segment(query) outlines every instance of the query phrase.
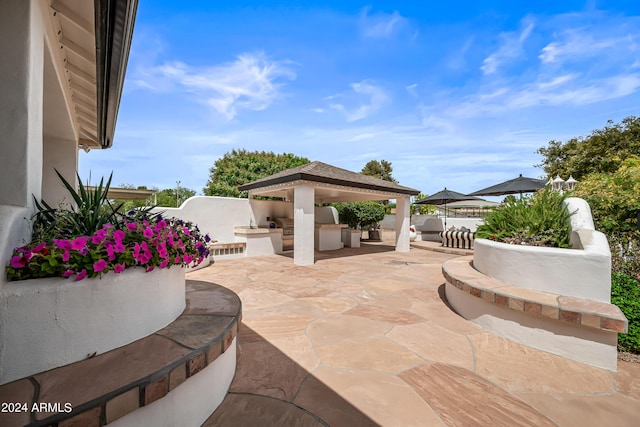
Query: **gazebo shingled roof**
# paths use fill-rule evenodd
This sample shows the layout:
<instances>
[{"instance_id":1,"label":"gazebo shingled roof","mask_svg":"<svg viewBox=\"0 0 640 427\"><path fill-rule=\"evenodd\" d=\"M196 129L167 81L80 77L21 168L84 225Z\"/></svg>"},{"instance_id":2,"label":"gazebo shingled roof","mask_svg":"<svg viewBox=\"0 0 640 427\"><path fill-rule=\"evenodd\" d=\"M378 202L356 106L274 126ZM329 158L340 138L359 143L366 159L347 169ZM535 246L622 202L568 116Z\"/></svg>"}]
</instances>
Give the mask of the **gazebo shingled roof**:
<instances>
[{"instance_id":1,"label":"gazebo shingled roof","mask_svg":"<svg viewBox=\"0 0 640 427\"><path fill-rule=\"evenodd\" d=\"M319 161L315 161L310 163L286 170L238 187L240 191L253 190L273 185L286 183L300 180L345 186L364 189L410 195L417 195L419 190L399 185L398 184L333 166Z\"/></svg>"}]
</instances>

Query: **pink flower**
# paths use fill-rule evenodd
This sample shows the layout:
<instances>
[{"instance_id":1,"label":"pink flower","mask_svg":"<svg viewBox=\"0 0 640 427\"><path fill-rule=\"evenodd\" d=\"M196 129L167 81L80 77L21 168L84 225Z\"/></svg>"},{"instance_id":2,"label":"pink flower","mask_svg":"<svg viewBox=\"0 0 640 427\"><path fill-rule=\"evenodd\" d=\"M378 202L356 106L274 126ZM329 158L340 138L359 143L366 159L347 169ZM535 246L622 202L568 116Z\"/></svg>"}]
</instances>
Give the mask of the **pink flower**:
<instances>
[{"instance_id":1,"label":"pink flower","mask_svg":"<svg viewBox=\"0 0 640 427\"><path fill-rule=\"evenodd\" d=\"M109 261L111 261L115 260L115 255L114 246L112 245L108 245L106 249L107 249L107 252Z\"/></svg>"},{"instance_id":2,"label":"pink flower","mask_svg":"<svg viewBox=\"0 0 640 427\"><path fill-rule=\"evenodd\" d=\"M58 246L60 248L64 250L68 250L72 249L72 245L71 241L67 240L58 239L54 239L54 244Z\"/></svg>"},{"instance_id":3,"label":"pink flower","mask_svg":"<svg viewBox=\"0 0 640 427\"><path fill-rule=\"evenodd\" d=\"M150 267L147 267L145 271L148 272L150 272L154 270L154 267L152 266L148 266Z\"/></svg>"},{"instance_id":4,"label":"pink flower","mask_svg":"<svg viewBox=\"0 0 640 427\"><path fill-rule=\"evenodd\" d=\"M126 250L126 246L121 243L116 243L114 246L114 251L117 253L121 253L125 251Z\"/></svg>"},{"instance_id":5,"label":"pink flower","mask_svg":"<svg viewBox=\"0 0 640 427\"><path fill-rule=\"evenodd\" d=\"M102 228L106 230L109 229L113 228L113 225L111 224L106 223L108 224L103 224Z\"/></svg>"},{"instance_id":6,"label":"pink flower","mask_svg":"<svg viewBox=\"0 0 640 427\"><path fill-rule=\"evenodd\" d=\"M40 253L46 250L46 243L41 243L33 248L31 251L33 253Z\"/></svg>"},{"instance_id":7,"label":"pink flower","mask_svg":"<svg viewBox=\"0 0 640 427\"><path fill-rule=\"evenodd\" d=\"M107 233L106 231L101 229L97 231L95 235L92 236L91 240L93 244L98 245L102 243L105 239L107 237Z\"/></svg>"},{"instance_id":8,"label":"pink flower","mask_svg":"<svg viewBox=\"0 0 640 427\"><path fill-rule=\"evenodd\" d=\"M153 230L150 228L146 228L145 230L144 228L143 235L144 237L149 239L153 237Z\"/></svg>"},{"instance_id":9,"label":"pink flower","mask_svg":"<svg viewBox=\"0 0 640 427\"><path fill-rule=\"evenodd\" d=\"M166 259L165 259L160 263L159 268L163 269L166 268L167 264L168 264L168 260Z\"/></svg>"},{"instance_id":10,"label":"pink flower","mask_svg":"<svg viewBox=\"0 0 640 427\"><path fill-rule=\"evenodd\" d=\"M125 265L123 264L116 264L114 267L114 272L116 273L120 273L125 269Z\"/></svg>"},{"instance_id":11,"label":"pink flower","mask_svg":"<svg viewBox=\"0 0 640 427\"><path fill-rule=\"evenodd\" d=\"M182 230L184 234L189 235L190 235L190 230L188 228L184 227Z\"/></svg>"},{"instance_id":12,"label":"pink flower","mask_svg":"<svg viewBox=\"0 0 640 427\"><path fill-rule=\"evenodd\" d=\"M83 279L87 276L87 272L86 269L82 269L78 274L76 278L75 277L75 281L79 281Z\"/></svg>"},{"instance_id":13,"label":"pink flower","mask_svg":"<svg viewBox=\"0 0 640 427\"><path fill-rule=\"evenodd\" d=\"M157 227L160 229L163 229L167 227L167 225L166 221L162 220L157 223Z\"/></svg>"},{"instance_id":14,"label":"pink flower","mask_svg":"<svg viewBox=\"0 0 640 427\"><path fill-rule=\"evenodd\" d=\"M103 259L101 259L99 260L93 264L93 268L95 272L99 272L105 270L106 266L107 268L107 262Z\"/></svg>"},{"instance_id":15,"label":"pink flower","mask_svg":"<svg viewBox=\"0 0 640 427\"><path fill-rule=\"evenodd\" d=\"M121 243L125 236L125 232L121 230L115 230L113 236L116 243Z\"/></svg>"},{"instance_id":16,"label":"pink flower","mask_svg":"<svg viewBox=\"0 0 640 427\"><path fill-rule=\"evenodd\" d=\"M193 259L193 257L192 256L188 254L184 254L183 259L186 264L189 264Z\"/></svg>"},{"instance_id":17,"label":"pink flower","mask_svg":"<svg viewBox=\"0 0 640 427\"><path fill-rule=\"evenodd\" d=\"M176 256L174 260L175 264L180 264L181 262L181 258L178 254L178 256Z\"/></svg>"},{"instance_id":18,"label":"pink flower","mask_svg":"<svg viewBox=\"0 0 640 427\"><path fill-rule=\"evenodd\" d=\"M86 247L87 239L84 237L78 237L71 242L71 249L78 250L80 250Z\"/></svg>"},{"instance_id":19,"label":"pink flower","mask_svg":"<svg viewBox=\"0 0 640 427\"><path fill-rule=\"evenodd\" d=\"M132 232L135 231L136 231L137 227L138 224L135 222L131 222L126 224L127 229Z\"/></svg>"},{"instance_id":20,"label":"pink flower","mask_svg":"<svg viewBox=\"0 0 640 427\"><path fill-rule=\"evenodd\" d=\"M62 275L64 277L69 277L76 273L73 270L69 269L65 271Z\"/></svg>"},{"instance_id":21,"label":"pink flower","mask_svg":"<svg viewBox=\"0 0 640 427\"><path fill-rule=\"evenodd\" d=\"M63 261L65 262L69 261L70 258L70 254L69 250L65 250L62 256Z\"/></svg>"},{"instance_id":22,"label":"pink flower","mask_svg":"<svg viewBox=\"0 0 640 427\"><path fill-rule=\"evenodd\" d=\"M136 242L134 245L133 255L135 260L139 261L140 251L140 244Z\"/></svg>"},{"instance_id":23,"label":"pink flower","mask_svg":"<svg viewBox=\"0 0 640 427\"><path fill-rule=\"evenodd\" d=\"M15 256L11 258L10 263L11 267L16 268L23 268L27 264L28 260L25 256Z\"/></svg>"}]
</instances>

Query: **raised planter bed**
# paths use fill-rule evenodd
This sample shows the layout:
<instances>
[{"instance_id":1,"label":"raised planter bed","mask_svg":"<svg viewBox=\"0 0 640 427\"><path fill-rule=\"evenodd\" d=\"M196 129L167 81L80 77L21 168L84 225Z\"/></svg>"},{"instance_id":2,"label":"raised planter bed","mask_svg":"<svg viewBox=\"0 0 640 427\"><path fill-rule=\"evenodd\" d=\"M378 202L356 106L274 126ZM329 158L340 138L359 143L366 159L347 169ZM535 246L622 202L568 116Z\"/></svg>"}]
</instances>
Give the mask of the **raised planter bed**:
<instances>
[{"instance_id":1,"label":"raised planter bed","mask_svg":"<svg viewBox=\"0 0 640 427\"><path fill-rule=\"evenodd\" d=\"M216 284L189 280L186 291L187 308L177 319L158 331L117 349L65 366L41 373L0 386L0 401L7 402L21 401L31 408L34 404L62 402L60 408L41 412L0 413L0 426L38 426L112 426L158 426L201 425L223 400L227 393L235 372L236 362L236 339L241 313L241 302L233 292Z\"/></svg>"},{"instance_id":2,"label":"raised planter bed","mask_svg":"<svg viewBox=\"0 0 640 427\"><path fill-rule=\"evenodd\" d=\"M0 315L0 384L82 360L127 344L153 333L175 320L185 308L185 270L174 266L168 269L157 269L147 274L142 268L128 269L119 274L110 273L101 277L77 281L61 278L35 279L6 283L0 290L0 301L4 302Z\"/></svg>"},{"instance_id":3,"label":"raised planter bed","mask_svg":"<svg viewBox=\"0 0 640 427\"><path fill-rule=\"evenodd\" d=\"M620 310L610 303L611 276L609 247L605 235L595 231L588 204L583 199L569 198L565 202L569 211L577 213L571 217L571 249L552 248L505 244L484 239L476 239L473 258L450 261L442 267L446 280L446 295L453 308L464 317L499 335L538 349L613 371L617 370L617 334L626 332L627 322Z\"/></svg>"}]
</instances>

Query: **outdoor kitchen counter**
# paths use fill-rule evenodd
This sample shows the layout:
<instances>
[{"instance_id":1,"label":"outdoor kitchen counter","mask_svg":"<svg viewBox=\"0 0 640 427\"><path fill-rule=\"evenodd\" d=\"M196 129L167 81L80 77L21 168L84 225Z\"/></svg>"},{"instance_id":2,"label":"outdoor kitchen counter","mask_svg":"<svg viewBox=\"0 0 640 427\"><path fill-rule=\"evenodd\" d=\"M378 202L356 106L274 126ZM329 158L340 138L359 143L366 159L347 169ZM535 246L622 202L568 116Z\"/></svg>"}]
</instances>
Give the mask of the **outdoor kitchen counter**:
<instances>
[{"instance_id":1,"label":"outdoor kitchen counter","mask_svg":"<svg viewBox=\"0 0 640 427\"><path fill-rule=\"evenodd\" d=\"M282 236L283 230L280 228L260 228L245 226L234 226L235 242L242 242L246 244L246 256L261 256L277 254L283 252L282 243Z\"/></svg>"},{"instance_id":2,"label":"outdoor kitchen counter","mask_svg":"<svg viewBox=\"0 0 640 427\"><path fill-rule=\"evenodd\" d=\"M342 239L342 228L348 228L348 225L344 224L317 224L315 226L315 250L322 251L342 249L344 246Z\"/></svg>"}]
</instances>

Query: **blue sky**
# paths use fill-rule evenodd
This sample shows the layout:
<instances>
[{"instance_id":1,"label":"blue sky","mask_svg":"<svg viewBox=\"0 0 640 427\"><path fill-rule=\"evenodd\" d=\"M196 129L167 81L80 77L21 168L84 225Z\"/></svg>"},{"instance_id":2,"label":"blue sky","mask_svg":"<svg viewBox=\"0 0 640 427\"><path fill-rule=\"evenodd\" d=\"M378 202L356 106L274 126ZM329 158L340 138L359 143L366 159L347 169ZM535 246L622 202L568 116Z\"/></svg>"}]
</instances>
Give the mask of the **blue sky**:
<instances>
[{"instance_id":1,"label":"blue sky","mask_svg":"<svg viewBox=\"0 0 640 427\"><path fill-rule=\"evenodd\" d=\"M125 183L173 189L177 181L201 194L215 160L234 148L293 153L358 172L371 159L392 161L394 177L402 184L431 194L445 187L467 193L522 174L539 178L543 173L536 150L552 141L587 135L613 121L640 113L640 2L624 0L608 1L474 1L442 2L402 1L357 2L344 0L304 2L272 1L140 1L113 148L80 155L80 173L83 178L114 174L114 185Z\"/></svg>"}]
</instances>

